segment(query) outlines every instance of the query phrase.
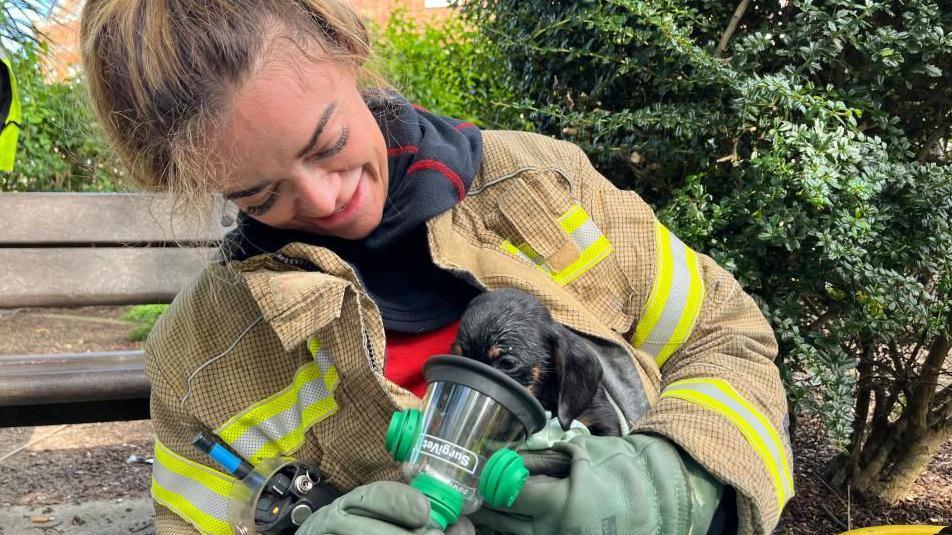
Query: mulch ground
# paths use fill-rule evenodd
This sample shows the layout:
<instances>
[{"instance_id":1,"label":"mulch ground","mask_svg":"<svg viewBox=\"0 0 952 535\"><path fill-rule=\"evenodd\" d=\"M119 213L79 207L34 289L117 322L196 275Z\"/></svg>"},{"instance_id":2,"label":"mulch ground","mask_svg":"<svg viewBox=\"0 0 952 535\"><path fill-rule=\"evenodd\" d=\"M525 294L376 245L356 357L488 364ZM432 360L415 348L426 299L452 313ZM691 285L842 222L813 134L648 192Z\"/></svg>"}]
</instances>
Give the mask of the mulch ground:
<instances>
[{"instance_id":1,"label":"mulch ground","mask_svg":"<svg viewBox=\"0 0 952 535\"><path fill-rule=\"evenodd\" d=\"M836 454L816 418L801 417L794 436L795 482L796 495L787 505L777 533L793 535L831 534L861 527L900 524L952 525L952 441L945 443L923 474L918 479L910 494L900 504L893 506L873 500L863 500L854 495L840 491L834 492L823 483L822 476L825 466Z\"/></svg>"},{"instance_id":2,"label":"mulch ground","mask_svg":"<svg viewBox=\"0 0 952 535\"><path fill-rule=\"evenodd\" d=\"M32 441L43 439L0 462L0 505L46 505L144 497L148 495L152 466L144 461L153 456L153 442L150 422L120 422L72 425L65 428L61 426L6 428L0 428L0 457Z\"/></svg>"}]
</instances>

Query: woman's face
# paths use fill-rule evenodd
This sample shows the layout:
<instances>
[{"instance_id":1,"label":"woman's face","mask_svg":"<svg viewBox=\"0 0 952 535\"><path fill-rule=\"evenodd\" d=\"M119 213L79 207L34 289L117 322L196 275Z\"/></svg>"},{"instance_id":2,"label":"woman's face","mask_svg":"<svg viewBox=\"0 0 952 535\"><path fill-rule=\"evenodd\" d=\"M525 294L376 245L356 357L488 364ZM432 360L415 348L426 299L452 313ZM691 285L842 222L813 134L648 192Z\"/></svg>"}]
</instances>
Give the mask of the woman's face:
<instances>
[{"instance_id":1,"label":"woman's face","mask_svg":"<svg viewBox=\"0 0 952 535\"><path fill-rule=\"evenodd\" d=\"M349 239L361 239L371 233L380 223L388 185L387 149L381 130L360 94L351 68L334 61L312 62L296 48L290 46L275 54L259 74L240 87L216 140L215 148L226 163L229 171L221 186L224 195L248 215L272 227L297 230ZM308 51L315 56L320 51Z\"/></svg>"}]
</instances>

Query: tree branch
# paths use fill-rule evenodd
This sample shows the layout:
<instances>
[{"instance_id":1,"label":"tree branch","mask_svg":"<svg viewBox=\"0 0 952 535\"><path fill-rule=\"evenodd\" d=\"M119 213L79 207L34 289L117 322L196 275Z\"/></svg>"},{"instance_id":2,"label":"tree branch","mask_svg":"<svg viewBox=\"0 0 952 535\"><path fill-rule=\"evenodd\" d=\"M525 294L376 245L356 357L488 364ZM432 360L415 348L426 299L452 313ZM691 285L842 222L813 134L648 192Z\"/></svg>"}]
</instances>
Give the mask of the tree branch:
<instances>
[{"instance_id":1,"label":"tree branch","mask_svg":"<svg viewBox=\"0 0 952 535\"><path fill-rule=\"evenodd\" d=\"M739 22L746 10L751 0L741 0L734 13L727 28L722 35L714 54L715 57L721 57L726 50L729 43L738 26Z\"/></svg>"},{"instance_id":2,"label":"tree branch","mask_svg":"<svg viewBox=\"0 0 952 535\"><path fill-rule=\"evenodd\" d=\"M928 423L929 407L938 388L938 377L944 363L952 347L952 342L948 334L952 329L952 311L946 318L945 330L933 339L926 357L909 400L909 415L913 425L925 427Z\"/></svg>"},{"instance_id":3,"label":"tree branch","mask_svg":"<svg viewBox=\"0 0 952 535\"><path fill-rule=\"evenodd\" d=\"M942 124L926 139L917 156L917 163L925 163L933 151L937 146L939 141L946 136L949 124Z\"/></svg>"}]
</instances>

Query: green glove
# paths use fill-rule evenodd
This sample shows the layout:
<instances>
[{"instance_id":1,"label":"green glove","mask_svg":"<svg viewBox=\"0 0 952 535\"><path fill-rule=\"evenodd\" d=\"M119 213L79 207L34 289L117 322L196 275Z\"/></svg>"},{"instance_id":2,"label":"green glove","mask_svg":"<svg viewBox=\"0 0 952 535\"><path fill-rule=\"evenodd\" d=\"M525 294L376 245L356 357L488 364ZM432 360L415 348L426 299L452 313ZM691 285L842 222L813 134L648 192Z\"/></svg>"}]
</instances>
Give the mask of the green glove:
<instances>
[{"instance_id":1,"label":"green glove","mask_svg":"<svg viewBox=\"0 0 952 535\"><path fill-rule=\"evenodd\" d=\"M320 509L307 519L297 531L296 535L363 535L367 534L392 535L434 535L444 533L437 528L427 528L426 524L429 517L429 502L422 493L405 484L391 481L381 481L359 487L340 497L329 505ZM461 519L445 533L463 535L470 534L474 531L468 520Z\"/></svg>"},{"instance_id":2,"label":"green glove","mask_svg":"<svg viewBox=\"0 0 952 535\"><path fill-rule=\"evenodd\" d=\"M484 507L469 517L481 533L496 532L519 535L536 535L566 533L697 535L706 533L719 502L724 486L695 462L665 439L650 435L635 434L624 437L578 436L567 442L559 442L550 449L538 452L522 452L523 458L532 475L512 507L504 510Z\"/></svg>"}]
</instances>

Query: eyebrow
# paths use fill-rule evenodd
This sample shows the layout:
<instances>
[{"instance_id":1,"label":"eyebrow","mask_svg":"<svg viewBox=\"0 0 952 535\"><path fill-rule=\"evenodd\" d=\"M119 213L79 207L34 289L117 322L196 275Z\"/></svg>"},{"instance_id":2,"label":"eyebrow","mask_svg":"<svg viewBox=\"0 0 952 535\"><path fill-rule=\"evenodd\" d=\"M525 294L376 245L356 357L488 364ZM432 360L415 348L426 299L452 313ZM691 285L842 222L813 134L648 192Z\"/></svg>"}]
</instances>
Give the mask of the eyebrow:
<instances>
[{"instance_id":1,"label":"eyebrow","mask_svg":"<svg viewBox=\"0 0 952 535\"><path fill-rule=\"evenodd\" d=\"M298 158L302 158L314 148L320 136L324 130L331 116L336 108L336 102L331 102L325 109L320 118L317 126L307 144L296 156Z\"/></svg>"}]
</instances>

